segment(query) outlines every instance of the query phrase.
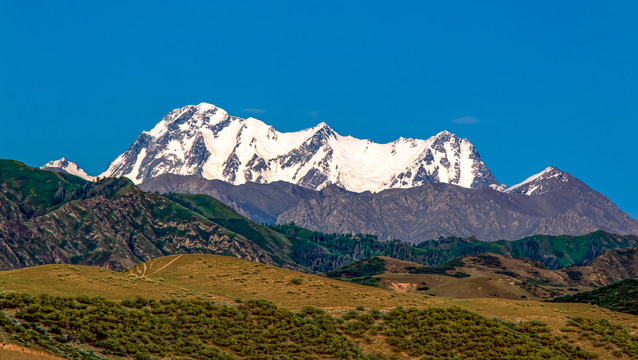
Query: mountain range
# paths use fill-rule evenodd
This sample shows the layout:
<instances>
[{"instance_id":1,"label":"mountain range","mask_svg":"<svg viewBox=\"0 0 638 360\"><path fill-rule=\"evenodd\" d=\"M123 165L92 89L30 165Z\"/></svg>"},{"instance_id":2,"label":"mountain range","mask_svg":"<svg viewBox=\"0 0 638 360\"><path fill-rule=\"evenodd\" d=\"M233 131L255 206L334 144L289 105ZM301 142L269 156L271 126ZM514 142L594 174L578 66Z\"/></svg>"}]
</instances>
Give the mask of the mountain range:
<instances>
[{"instance_id":1,"label":"mountain range","mask_svg":"<svg viewBox=\"0 0 638 360\"><path fill-rule=\"evenodd\" d=\"M579 235L599 230L620 234L638 234L638 221L629 217L605 196L593 190L576 178L555 168L548 168L532 180L505 192L490 188L470 189L443 183L434 183L406 189L390 189L374 193L368 192L356 193L331 185L318 192L288 183L254 184L233 185L217 180L205 180L198 176L162 175L140 184L140 188L147 191L208 194L227 204L243 215L259 222L272 223L293 223L312 230L324 232L373 234L384 240L400 239L414 243L447 236L476 237L482 240L516 239L537 234L558 235Z\"/></svg>"},{"instance_id":2,"label":"mountain range","mask_svg":"<svg viewBox=\"0 0 638 360\"><path fill-rule=\"evenodd\" d=\"M443 182L474 188L489 186L497 182L471 143L445 131L427 140L401 138L391 143L381 144L340 135L324 123L298 132L282 133L259 120L252 118L244 119L232 116L222 109L207 103L172 110L152 130L143 132L126 152L116 158L101 176L112 177L126 176L137 184L162 174L199 175L206 179L219 179L234 184L242 184L247 182L268 183L276 181L288 181L317 191L332 183L351 191L378 191L390 188L406 188L433 182Z\"/></svg>"},{"instance_id":3,"label":"mountain range","mask_svg":"<svg viewBox=\"0 0 638 360\"><path fill-rule=\"evenodd\" d=\"M571 175L551 166L520 183L509 187L500 185L470 142L446 131L425 140L401 138L386 145L339 135L325 123L297 132L283 133L255 118L245 119L229 115L226 111L211 104L202 103L172 110L152 130L142 132L131 146L113 161L99 177L127 177L146 191L208 194L230 206L241 214L261 223L295 223L315 231L347 233L370 233L387 240L397 238L416 243L424 240L450 236L475 236L483 240L515 239L536 234L558 235L563 234L578 235L598 230L621 234L638 234L638 220L632 219L607 198ZM44 169L64 172L95 180L75 164L63 158L45 165Z\"/></svg>"},{"instance_id":4,"label":"mountain range","mask_svg":"<svg viewBox=\"0 0 638 360\"><path fill-rule=\"evenodd\" d=\"M378 255L390 256L429 265L437 265L460 256L490 252L512 257L524 257L541 262L551 268L585 264L609 249L625 248L638 246L638 236L622 236L599 232L576 237L564 236L534 236L515 241L484 242L474 238L449 237L444 239L425 241L415 246L399 241L380 241L377 236L312 232L291 224L264 226L242 216L230 207L207 195L168 193L164 195L142 191L127 178L105 178L92 182L72 175L31 168L17 161L0 160L0 269L12 269L51 263L68 263L98 266L116 270L121 270L144 261L166 255L199 253L228 255L262 263L309 272L325 272L355 260ZM346 191L332 185L321 192ZM236 190L251 184L237 186L219 182ZM269 187L274 184L252 184L252 186ZM504 195L491 189L480 189ZM442 184L430 184L434 186L454 186ZM405 191L400 188L386 191ZM295 185L277 182L290 187Z\"/></svg>"}]
</instances>

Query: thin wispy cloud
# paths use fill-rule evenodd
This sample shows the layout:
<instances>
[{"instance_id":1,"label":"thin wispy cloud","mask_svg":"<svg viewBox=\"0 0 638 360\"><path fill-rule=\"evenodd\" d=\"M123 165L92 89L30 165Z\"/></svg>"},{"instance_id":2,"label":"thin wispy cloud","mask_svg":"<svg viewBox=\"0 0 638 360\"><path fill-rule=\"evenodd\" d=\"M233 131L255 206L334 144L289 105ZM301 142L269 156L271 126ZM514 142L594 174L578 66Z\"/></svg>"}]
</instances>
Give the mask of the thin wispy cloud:
<instances>
[{"instance_id":1,"label":"thin wispy cloud","mask_svg":"<svg viewBox=\"0 0 638 360\"><path fill-rule=\"evenodd\" d=\"M471 116L466 116L464 117L456 118L450 121L454 124L463 125L475 124L479 123L479 119L475 117Z\"/></svg>"},{"instance_id":2,"label":"thin wispy cloud","mask_svg":"<svg viewBox=\"0 0 638 360\"><path fill-rule=\"evenodd\" d=\"M266 112L266 110L265 109L253 108L245 108L241 110L244 112L256 114L261 114Z\"/></svg>"},{"instance_id":3,"label":"thin wispy cloud","mask_svg":"<svg viewBox=\"0 0 638 360\"><path fill-rule=\"evenodd\" d=\"M310 117L313 118L317 118L318 116L318 112L316 111L310 111L309 114Z\"/></svg>"}]
</instances>

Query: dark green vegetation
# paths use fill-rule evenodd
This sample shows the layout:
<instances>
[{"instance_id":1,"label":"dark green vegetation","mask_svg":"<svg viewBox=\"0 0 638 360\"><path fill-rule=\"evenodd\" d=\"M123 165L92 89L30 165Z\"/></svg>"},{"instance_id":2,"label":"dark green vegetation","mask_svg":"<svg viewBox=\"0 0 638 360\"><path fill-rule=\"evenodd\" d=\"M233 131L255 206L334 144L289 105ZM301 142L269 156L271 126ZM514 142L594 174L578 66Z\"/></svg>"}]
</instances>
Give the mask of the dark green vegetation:
<instances>
[{"instance_id":1,"label":"dark green vegetation","mask_svg":"<svg viewBox=\"0 0 638 360\"><path fill-rule=\"evenodd\" d=\"M327 276L337 278L359 284L370 286L378 286L380 281L379 277L374 276L382 273L386 271L385 262L382 258L374 257L372 258L355 261L349 264L328 272L326 274Z\"/></svg>"},{"instance_id":2,"label":"dark green vegetation","mask_svg":"<svg viewBox=\"0 0 638 360\"><path fill-rule=\"evenodd\" d=\"M458 278L463 278L471 276L464 272L458 271L451 273L453 271L457 269L455 268L466 266L461 258L457 258L440 265L432 267L417 267L408 269L410 274L434 274L439 275L450 276ZM478 256L484 256L483 254Z\"/></svg>"},{"instance_id":3,"label":"dark green vegetation","mask_svg":"<svg viewBox=\"0 0 638 360\"><path fill-rule=\"evenodd\" d=\"M326 274L331 277L337 277L352 278L370 276L381 274L386 270L385 262L382 258L374 257L368 259L360 260L328 272Z\"/></svg>"},{"instance_id":4,"label":"dark green vegetation","mask_svg":"<svg viewBox=\"0 0 638 360\"><path fill-rule=\"evenodd\" d=\"M22 163L17 161L0 159L0 184L2 184L2 190L0 197L0 219L22 219L41 215L63 202L88 196L87 182L75 176L45 171L36 171Z\"/></svg>"},{"instance_id":5,"label":"dark green vegetation","mask_svg":"<svg viewBox=\"0 0 638 360\"><path fill-rule=\"evenodd\" d=\"M502 240L491 242L482 241L472 237L468 238L452 237L426 241L413 245L397 240L385 242L379 241L376 236L360 234L329 234L310 231L291 224L284 225L270 225L272 229L288 236L295 245L292 256L295 261L304 266L320 272L326 272L343 266L353 261L378 256L386 256L430 266L437 266L459 257L487 253L499 254L504 256L525 258L539 262L551 269L584 265L602 254L608 249L618 249L638 246L638 236L629 235L621 236L599 231L580 236L533 236L515 241Z\"/></svg>"},{"instance_id":6,"label":"dark green vegetation","mask_svg":"<svg viewBox=\"0 0 638 360\"><path fill-rule=\"evenodd\" d=\"M379 241L377 236L361 234L328 234L312 231L290 224L283 225L271 225L270 228L287 236L294 245L292 257L298 263L319 272L326 272L336 269L354 261L377 256L386 256L418 262L427 262L427 256L422 256L424 252L408 243L397 240L385 242Z\"/></svg>"},{"instance_id":7,"label":"dark green vegetation","mask_svg":"<svg viewBox=\"0 0 638 360\"><path fill-rule=\"evenodd\" d=\"M194 300L148 300L141 298L116 303L100 298L63 298L47 296L34 297L12 293L0 297L0 327L12 340L26 346L37 346L49 352L72 359L98 359L105 355L129 356L138 359L161 357L196 359L274 358L337 359L380 359L397 352L429 359L503 359L507 358L590 359L595 357L551 335L541 322L510 323L489 319L459 308L432 308L424 310L396 308L386 313L364 309L350 310L340 317L334 317L321 310L309 307L295 313L264 301L248 301L229 306ZM382 341L381 351L366 351L356 344L373 343L376 338Z\"/></svg>"},{"instance_id":8,"label":"dark green vegetation","mask_svg":"<svg viewBox=\"0 0 638 360\"><path fill-rule=\"evenodd\" d=\"M386 260L392 260L387 258L372 257L370 258L356 261L326 273L328 277L338 278L363 285L376 286L380 285L380 278L375 276L384 273L387 269L386 264ZM464 262L460 259L455 259L437 267L413 266L409 266L405 269L411 274L435 274L460 278L469 277L469 274L459 271L452 272L458 267L462 267Z\"/></svg>"},{"instance_id":9,"label":"dark green vegetation","mask_svg":"<svg viewBox=\"0 0 638 360\"><path fill-rule=\"evenodd\" d=\"M555 359L591 359L595 356L558 340L549 333L542 322L526 322L516 325L482 317L467 311L455 308L418 310L401 308L390 311L384 318L383 333L388 336L387 341L393 348L401 350L411 356L421 356L421 359L516 359L538 358Z\"/></svg>"},{"instance_id":10,"label":"dark green vegetation","mask_svg":"<svg viewBox=\"0 0 638 360\"><path fill-rule=\"evenodd\" d=\"M579 236L552 236L540 235L528 237L514 241L503 240L492 242L484 242L471 238L466 239L456 238L448 238L439 240L427 241L420 243L415 247L428 251L433 255L437 253L437 258L441 259L446 256L450 256L442 262L461 256L485 253L493 253L511 257L525 258L541 262L550 269L556 269L574 265L578 266L583 265L603 254L606 249L613 249L634 247L638 246L638 236L623 236L611 234L601 231Z\"/></svg>"},{"instance_id":11,"label":"dark green vegetation","mask_svg":"<svg viewBox=\"0 0 638 360\"><path fill-rule=\"evenodd\" d=\"M3 297L0 305L5 312L0 320L5 331L13 336L13 340L26 344L36 344L53 353L71 358L90 359L100 358L98 354L124 356L133 356L137 359L147 359L151 357L184 357L196 359L234 359L238 356L249 359L261 358L266 354L276 358L344 358L359 359L363 358L361 351L348 338L338 335L335 320L324 313L314 309L298 314L263 301L248 301L237 306L224 306L193 300L166 300L158 301L139 298L118 304L99 298L62 298L45 296L34 298L27 295L10 294ZM93 351L80 351L75 348L78 344L90 344L94 347ZM6 310L17 310L13 320L7 317Z\"/></svg>"},{"instance_id":12,"label":"dark green vegetation","mask_svg":"<svg viewBox=\"0 0 638 360\"><path fill-rule=\"evenodd\" d=\"M586 303L596 305L616 311L638 315L638 279L626 279L588 292L584 292L570 295L563 296L550 300L553 302L576 303Z\"/></svg>"},{"instance_id":13,"label":"dark green vegetation","mask_svg":"<svg viewBox=\"0 0 638 360\"><path fill-rule=\"evenodd\" d=\"M638 336L630 334L626 329L618 325L614 325L603 319L599 320L581 318L580 316L572 319L568 322L568 326L578 328L578 334L581 339L587 339L594 342L595 346L605 348L612 351L612 354L619 357L625 354L634 359L638 358ZM567 328L562 331L570 331L571 329Z\"/></svg>"}]
</instances>

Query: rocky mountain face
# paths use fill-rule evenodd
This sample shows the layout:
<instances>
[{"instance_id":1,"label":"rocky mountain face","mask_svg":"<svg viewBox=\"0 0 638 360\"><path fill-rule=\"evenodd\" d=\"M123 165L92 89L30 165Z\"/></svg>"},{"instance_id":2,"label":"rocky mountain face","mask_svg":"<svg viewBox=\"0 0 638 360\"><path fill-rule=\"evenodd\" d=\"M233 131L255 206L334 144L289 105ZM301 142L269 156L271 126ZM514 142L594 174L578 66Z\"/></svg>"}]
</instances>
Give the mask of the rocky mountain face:
<instances>
[{"instance_id":1,"label":"rocky mountain face","mask_svg":"<svg viewBox=\"0 0 638 360\"><path fill-rule=\"evenodd\" d=\"M507 193L520 194L529 196L540 195L548 192L554 189L558 189L564 187L563 183L567 183L573 178L570 174L563 172L555 167L549 166L541 172L534 175L528 178L524 181L510 187L505 187L501 190Z\"/></svg>"},{"instance_id":2,"label":"rocky mountain face","mask_svg":"<svg viewBox=\"0 0 638 360\"><path fill-rule=\"evenodd\" d=\"M638 248L633 247L622 249L608 249L601 255L595 258L586 265L565 267L557 269L549 269L539 262L523 258L512 258L494 254L483 254L467 256L460 259L464 264L463 268L472 268L495 274L504 274L523 282L521 286L537 296L546 299L567 294L570 288L578 287L580 291L611 284L615 282L636 277L638 273L635 261L635 257L638 252ZM615 262L628 257L634 258L632 262L622 263ZM616 263L614 269L606 266L610 261Z\"/></svg>"},{"instance_id":3,"label":"rocky mountain face","mask_svg":"<svg viewBox=\"0 0 638 360\"><path fill-rule=\"evenodd\" d=\"M479 188L498 184L472 144L446 131L426 140L400 138L392 143L382 144L340 135L324 123L298 132L282 133L254 118L244 119L232 116L222 109L210 104L203 103L196 106L188 106L170 111L152 130L143 132L128 150L115 159L101 176L112 177L126 176L138 184L163 174L194 175L207 179L219 179L236 185L248 182L265 183L284 181L319 191L331 183L351 191L378 191L391 188L407 188L435 182L449 183L469 188Z\"/></svg>"},{"instance_id":4,"label":"rocky mountain face","mask_svg":"<svg viewBox=\"0 0 638 360\"><path fill-rule=\"evenodd\" d=\"M304 200L278 217L278 223L293 222L303 227L324 232L359 233L371 233L388 240L396 238L412 242L451 236L475 236L482 240L515 239L536 234L561 235L578 235L599 230L621 234L638 234L638 220L632 219L608 199L569 174L562 174L559 181L547 188L547 192L525 195L501 192L491 189L468 189L443 183L430 184L408 189L392 189L373 194L341 191L315 199Z\"/></svg>"},{"instance_id":5,"label":"rocky mountain face","mask_svg":"<svg viewBox=\"0 0 638 360\"><path fill-rule=\"evenodd\" d=\"M0 269L4 270L51 263L70 263L100 266L115 270L125 269L143 261L170 254L195 253L224 254L267 264L296 268L297 266L286 261L281 249L275 249L267 244L255 244L256 235L249 240L235 231L230 231L204 216L158 194L146 193L138 189L127 179L121 178L117 179L111 178L92 183L71 175L33 169L14 161L0 160ZM248 229L253 234L258 233L253 229Z\"/></svg>"},{"instance_id":6,"label":"rocky mountain face","mask_svg":"<svg viewBox=\"0 0 638 360\"><path fill-rule=\"evenodd\" d=\"M320 193L297 185L282 181L265 184L250 182L236 186L220 180L208 180L196 175L185 176L170 174L163 174L139 184L140 189L153 192L170 193L206 194L226 204L239 213L259 223L274 224L280 214L296 206L303 199L320 198Z\"/></svg>"},{"instance_id":7,"label":"rocky mountain face","mask_svg":"<svg viewBox=\"0 0 638 360\"><path fill-rule=\"evenodd\" d=\"M600 256L591 261L588 265L603 271L606 277L606 284L608 284L625 279L634 278L638 278L638 248L632 247L633 248L619 249L611 249L607 250Z\"/></svg>"},{"instance_id":8,"label":"rocky mountain face","mask_svg":"<svg viewBox=\"0 0 638 360\"><path fill-rule=\"evenodd\" d=\"M77 163L70 161L63 157L61 159L48 162L48 163L40 167L40 169L45 170L66 173L77 176L85 180L90 181L95 181L96 178L87 174L83 169L79 167Z\"/></svg>"},{"instance_id":9,"label":"rocky mountain face","mask_svg":"<svg viewBox=\"0 0 638 360\"><path fill-rule=\"evenodd\" d=\"M375 193L357 193L348 191L334 185L328 186L320 191L313 191L287 183L261 184L249 183L237 186L218 181L206 180L196 176L163 175L140 185L143 190L162 192L205 193L218 198L242 214L260 222L293 223L312 230L330 233L362 233L378 235L381 240L399 239L415 243L440 237L457 236L465 237L474 236L481 240L518 239L536 234L557 235L579 235L599 230L620 234L638 234L638 220L632 219L608 199L568 173L553 168L547 177L530 182L503 192L489 188L471 189L440 183L405 189L390 189Z\"/></svg>"}]
</instances>

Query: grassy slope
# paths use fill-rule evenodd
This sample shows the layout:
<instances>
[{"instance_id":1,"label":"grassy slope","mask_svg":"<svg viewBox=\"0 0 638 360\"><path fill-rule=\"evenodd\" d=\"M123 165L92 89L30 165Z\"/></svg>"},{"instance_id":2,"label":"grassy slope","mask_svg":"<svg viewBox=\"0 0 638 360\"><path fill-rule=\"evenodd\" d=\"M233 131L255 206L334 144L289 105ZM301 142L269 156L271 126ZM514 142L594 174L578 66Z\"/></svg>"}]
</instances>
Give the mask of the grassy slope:
<instances>
[{"instance_id":1,"label":"grassy slope","mask_svg":"<svg viewBox=\"0 0 638 360\"><path fill-rule=\"evenodd\" d=\"M87 182L81 178L66 174L37 170L17 161L0 159L0 183L4 184L7 191L3 191L0 197L7 205L19 209L28 216L37 216L45 213L60 204L76 197L73 193L80 191Z\"/></svg>"},{"instance_id":2,"label":"grassy slope","mask_svg":"<svg viewBox=\"0 0 638 360\"><path fill-rule=\"evenodd\" d=\"M44 293L55 295L74 295L103 296L108 299L119 300L142 295L148 298L197 298L232 303L232 298L269 300L280 306L297 310L305 306L315 306L339 314L356 305L372 308L388 309L397 306L424 308L456 306L476 312L482 315L516 322L524 320L539 320L547 323L552 333L563 336L559 330L567 325L568 317L583 317L597 319L606 319L632 329L638 325L638 318L613 312L586 304L559 304L498 299L479 299L455 300L439 297L429 297L418 294L396 294L389 291L291 271L234 258L212 255L178 255L153 260L137 266L126 273L117 273L95 268L79 266L75 269L65 265L49 265L0 273L0 284L6 291L18 291L36 295ZM596 348L586 340L574 338L575 342L588 350L601 354L603 359L612 358L605 350ZM293 279L301 279L301 283L297 285Z\"/></svg>"},{"instance_id":3,"label":"grassy slope","mask_svg":"<svg viewBox=\"0 0 638 360\"><path fill-rule=\"evenodd\" d=\"M638 236L631 235L621 236L599 231L578 236L566 236L536 235L513 241L502 240L491 242L486 242L471 238L466 239L453 237L439 240L426 241L415 246L426 251L434 258L435 254L439 262L431 262L430 265L436 265L455 258L473 254L486 253L492 253L512 257L520 257L542 262L548 267L553 269L576 265L580 267L603 253L605 249L629 248L638 246Z\"/></svg>"},{"instance_id":4,"label":"grassy slope","mask_svg":"<svg viewBox=\"0 0 638 360\"><path fill-rule=\"evenodd\" d=\"M161 279L164 284L178 286L212 294L244 299L262 299L270 301L277 305L293 309L300 309L304 306L309 305L324 308L348 308L355 304L371 308L389 308L397 306L423 306L429 301L419 294L396 294L389 291L293 271L222 256L208 255L182 255L155 259L146 263L146 277L157 281ZM140 275L144 273L144 263L130 270L131 274Z\"/></svg>"},{"instance_id":5,"label":"grassy slope","mask_svg":"<svg viewBox=\"0 0 638 360\"><path fill-rule=\"evenodd\" d=\"M552 300L553 302L572 303L584 303L596 305L616 311L638 315L638 279L627 279L591 291L560 297Z\"/></svg>"},{"instance_id":6,"label":"grassy slope","mask_svg":"<svg viewBox=\"0 0 638 360\"><path fill-rule=\"evenodd\" d=\"M282 265L289 264L293 262L290 256L292 252L292 245L289 239L282 234L277 232L266 226L261 225L239 214L230 207L207 195L187 194L167 194L166 197L216 223L224 228L241 235L254 242L262 248L267 250L272 254L271 256L278 264Z\"/></svg>"},{"instance_id":7,"label":"grassy slope","mask_svg":"<svg viewBox=\"0 0 638 360\"><path fill-rule=\"evenodd\" d=\"M437 267L425 267L417 263L385 257L376 257L357 261L330 272L329 276L335 277L362 284L371 285L403 293L408 292L450 297L455 299L496 297L515 300L526 299L542 300L579 291L590 291L592 287L606 284L600 270L589 267L572 267L556 270L547 269L542 264L524 259L506 257L494 254L479 254L456 259ZM581 277L577 280L570 279L569 273L576 271Z\"/></svg>"},{"instance_id":8,"label":"grassy slope","mask_svg":"<svg viewBox=\"0 0 638 360\"><path fill-rule=\"evenodd\" d=\"M112 300L118 301L142 295L150 298L159 299L174 297L200 297L212 301L233 302L229 297L217 296L172 285L166 284L161 281L130 275L126 273L112 271L90 266L54 264L0 272L0 288L6 291L25 293L33 295L48 294L54 296L63 296L72 297L81 295L92 297L102 297Z\"/></svg>"}]
</instances>

